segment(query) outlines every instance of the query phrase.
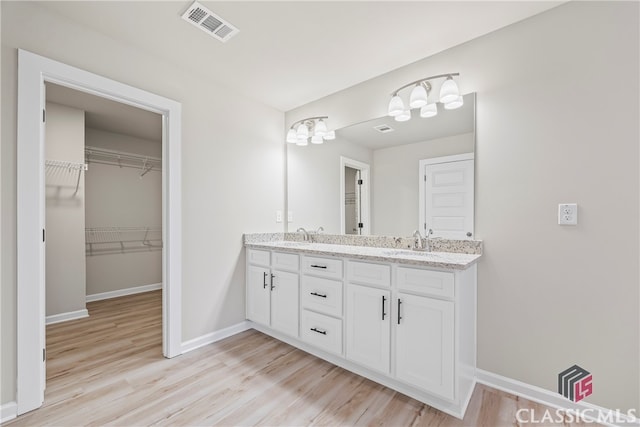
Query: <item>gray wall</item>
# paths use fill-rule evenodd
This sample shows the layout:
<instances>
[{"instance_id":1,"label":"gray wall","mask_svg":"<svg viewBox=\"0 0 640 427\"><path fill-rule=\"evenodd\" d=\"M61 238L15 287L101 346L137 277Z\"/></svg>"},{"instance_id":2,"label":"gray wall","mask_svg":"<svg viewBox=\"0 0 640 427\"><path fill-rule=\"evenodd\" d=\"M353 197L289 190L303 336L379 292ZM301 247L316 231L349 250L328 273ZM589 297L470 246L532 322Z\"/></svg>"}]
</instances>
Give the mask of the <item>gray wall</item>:
<instances>
[{"instance_id":1,"label":"gray wall","mask_svg":"<svg viewBox=\"0 0 640 427\"><path fill-rule=\"evenodd\" d=\"M275 223L275 212L284 205L283 165L284 117L282 112L236 93L225 87L137 49L131 44L119 42L47 10L33 2L3 2L1 6L2 146L1 192L2 212L2 312L0 316L2 332L0 404L15 400L16 346L16 233L16 146L17 48L21 48L178 101L182 103L182 246L182 339L186 341L244 321L244 253L241 235L246 232L282 231L282 224ZM246 117L251 117L251 126L247 126Z\"/></svg>"},{"instance_id":2,"label":"gray wall","mask_svg":"<svg viewBox=\"0 0 640 427\"><path fill-rule=\"evenodd\" d=\"M78 191L74 195L78 171L70 171L55 167L45 167L46 232L46 316L78 311L86 309L85 298L85 238L84 234L85 214L85 195L84 172L82 172ZM79 163L84 163L85 111L53 103L46 103L45 159Z\"/></svg>"},{"instance_id":3,"label":"gray wall","mask_svg":"<svg viewBox=\"0 0 640 427\"><path fill-rule=\"evenodd\" d=\"M162 172L155 169L140 177L141 170L111 165L90 163L86 176L86 227L160 227L162 223ZM87 295L92 295L162 282L162 251L155 249L140 251L126 251L122 253L98 253L99 248L114 247L111 245L95 245L97 251L87 256L86 260L87 280ZM85 141L88 146L161 158L161 142L142 139L130 136L88 128ZM136 233L135 238L141 237ZM128 248L134 244L127 244Z\"/></svg>"},{"instance_id":4,"label":"gray wall","mask_svg":"<svg viewBox=\"0 0 640 427\"><path fill-rule=\"evenodd\" d=\"M289 202L288 209L293 212L293 222L289 223L288 230L293 232L300 227L310 230L315 230L322 225L326 233L335 234L341 234L340 201L340 155L371 165L372 159L372 152L368 149L339 138L321 145L295 146L288 143L288 186Z\"/></svg>"},{"instance_id":5,"label":"gray wall","mask_svg":"<svg viewBox=\"0 0 640 427\"><path fill-rule=\"evenodd\" d=\"M640 184L639 179L639 6L639 2L570 2L549 11L286 113L287 125L300 117L328 115L336 129L386 114L389 93L409 81L444 72L459 72L462 92L477 92L476 208L476 235L484 240L485 251L478 270L478 366L482 369L556 392L557 373L576 363L594 374L594 393L584 401L610 408L630 409L640 407L639 373L640 323L638 308L640 276L639 219ZM557 205L566 201L579 203L579 226L557 226Z\"/></svg>"},{"instance_id":6,"label":"gray wall","mask_svg":"<svg viewBox=\"0 0 640 427\"><path fill-rule=\"evenodd\" d=\"M373 151L372 184L372 234L383 235L409 235L419 226L419 201L417 196L419 192L419 161L424 159L474 152L474 133L468 133L411 144L381 149Z\"/></svg>"}]
</instances>

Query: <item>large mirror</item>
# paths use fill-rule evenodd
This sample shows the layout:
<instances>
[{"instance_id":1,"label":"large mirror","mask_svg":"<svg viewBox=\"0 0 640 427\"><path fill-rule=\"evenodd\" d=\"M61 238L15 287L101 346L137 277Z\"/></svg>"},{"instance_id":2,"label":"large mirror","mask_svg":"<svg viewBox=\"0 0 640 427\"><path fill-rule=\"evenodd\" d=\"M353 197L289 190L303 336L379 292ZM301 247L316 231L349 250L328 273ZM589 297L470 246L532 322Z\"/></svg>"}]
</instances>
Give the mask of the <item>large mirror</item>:
<instances>
[{"instance_id":1,"label":"large mirror","mask_svg":"<svg viewBox=\"0 0 640 427\"><path fill-rule=\"evenodd\" d=\"M300 227L312 231L322 226L326 233L401 236L408 236L417 228L423 233L436 229L432 234L453 238L473 238L473 159L475 147L475 94L466 94L463 107L448 111L439 103L436 117L420 118L414 110L412 120L399 122L388 116L374 119L336 130L336 139L319 145L298 146L288 143L287 152L288 203L289 215L288 231L294 231ZM465 205L466 212L462 214L453 208Z\"/></svg>"}]
</instances>

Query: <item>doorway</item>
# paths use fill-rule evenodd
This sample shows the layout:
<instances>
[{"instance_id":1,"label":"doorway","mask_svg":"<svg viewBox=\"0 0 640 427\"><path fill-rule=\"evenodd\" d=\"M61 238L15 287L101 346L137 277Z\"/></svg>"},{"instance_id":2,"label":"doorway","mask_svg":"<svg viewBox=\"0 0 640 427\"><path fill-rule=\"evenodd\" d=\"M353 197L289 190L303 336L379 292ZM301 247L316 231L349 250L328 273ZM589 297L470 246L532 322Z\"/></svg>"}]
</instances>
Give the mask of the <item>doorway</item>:
<instances>
[{"instance_id":1,"label":"doorway","mask_svg":"<svg viewBox=\"0 0 640 427\"><path fill-rule=\"evenodd\" d=\"M368 164L341 156L340 159L340 207L341 223L340 234L355 235L369 235L371 230L370 217L370 168Z\"/></svg>"},{"instance_id":2,"label":"doorway","mask_svg":"<svg viewBox=\"0 0 640 427\"><path fill-rule=\"evenodd\" d=\"M170 358L181 354L181 179L180 166L181 144L181 104L177 102L23 50L18 50L18 79L17 174L17 358L20 362L17 366L17 411L18 415L40 407L44 400L45 372L45 243L46 239L45 220L44 138L45 126L45 81L154 112L162 115L162 238L164 245L162 260L162 321L163 355Z\"/></svg>"}]
</instances>

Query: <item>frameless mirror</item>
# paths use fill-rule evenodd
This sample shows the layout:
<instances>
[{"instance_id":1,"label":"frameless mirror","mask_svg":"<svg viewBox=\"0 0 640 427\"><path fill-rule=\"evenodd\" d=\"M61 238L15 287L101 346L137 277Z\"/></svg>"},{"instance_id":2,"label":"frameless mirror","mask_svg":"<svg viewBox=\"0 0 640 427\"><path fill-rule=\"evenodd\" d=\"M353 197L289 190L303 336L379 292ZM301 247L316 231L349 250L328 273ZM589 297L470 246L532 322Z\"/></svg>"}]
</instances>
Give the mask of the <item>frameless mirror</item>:
<instances>
[{"instance_id":1,"label":"frameless mirror","mask_svg":"<svg viewBox=\"0 0 640 427\"><path fill-rule=\"evenodd\" d=\"M289 215L288 231L294 231L301 226L310 231L322 226L326 233L401 236L408 236L417 228L423 233L434 230L433 235L454 238L473 238L473 158L475 146L475 93L464 95L464 106L449 111L439 104L436 117L421 118L415 109L410 121L399 122L387 116L367 121L336 130L336 139L320 145L297 146L288 143L287 152L288 203Z\"/></svg>"}]
</instances>

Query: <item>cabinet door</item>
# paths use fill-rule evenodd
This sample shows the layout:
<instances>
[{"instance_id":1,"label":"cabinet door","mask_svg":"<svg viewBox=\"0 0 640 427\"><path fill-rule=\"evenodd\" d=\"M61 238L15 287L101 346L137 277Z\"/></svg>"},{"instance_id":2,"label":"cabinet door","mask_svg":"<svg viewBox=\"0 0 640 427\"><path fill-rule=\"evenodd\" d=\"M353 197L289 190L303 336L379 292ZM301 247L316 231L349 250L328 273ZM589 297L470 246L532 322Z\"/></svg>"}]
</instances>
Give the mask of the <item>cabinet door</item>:
<instances>
[{"instance_id":1,"label":"cabinet door","mask_svg":"<svg viewBox=\"0 0 640 427\"><path fill-rule=\"evenodd\" d=\"M347 335L346 342L346 357L351 360L383 373L389 374L390 362L390 292L384 290L357 285L348 284L347 291L346 326Z\"/></svg>"},{"instance_id":2,"label":"cabinet door","mask_svg":"<svg viewBox=\"0 0 640 427\"><path fill-rule=\"evenodd\" d=\"M246 305L246 315L249 320L269 326L270 322L270 296L271 292L269 284L269 269L253 265L249 265L247 274Z\"/></svg>"},{"instance_id":3,"label":"cabinet door","mask_svg":"<svg viewBox=\"0 0 640 427\"><path fill-rule=\"evenodd\" d=\"M395 366L397 379L447 399L454 400L454 303L425 297L398 293L399 311L395 313L394 320L396 327L396 358ZM400 315L400 321L396 316Z\"/></svg>"},{"instance_id":4,"label":"cabinet door","mask_svg":"<svg viewBox=\"0 0 640 427\"><path fill-rule=\"evenodd\" d=\"M299 299L298 274L274 270L273 273L272 282L269 282L272 287L271 298L271 327L274 329L295 337L298 336Z\"/></svg>"}]
</instances>

